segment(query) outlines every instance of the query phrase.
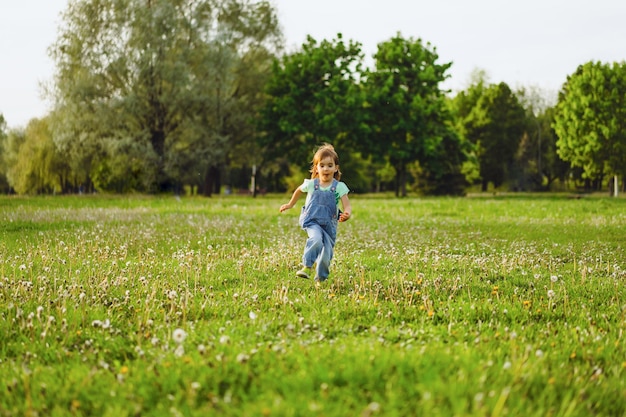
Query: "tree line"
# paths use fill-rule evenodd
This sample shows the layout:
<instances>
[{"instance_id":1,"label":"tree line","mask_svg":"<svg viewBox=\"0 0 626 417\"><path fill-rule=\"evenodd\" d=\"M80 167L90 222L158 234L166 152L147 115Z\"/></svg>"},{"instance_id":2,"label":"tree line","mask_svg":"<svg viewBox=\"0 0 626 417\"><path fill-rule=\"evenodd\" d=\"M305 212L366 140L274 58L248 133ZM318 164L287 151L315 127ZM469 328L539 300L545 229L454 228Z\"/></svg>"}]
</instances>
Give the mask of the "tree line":
<instances>
[{"instance_id":1,"label":"tree line","mask_svg":"<svg viewBox=\"0 0 626 417\"><path fill-rule=\"evenodd\" d=\"M626 63L584 62L565 80L555 104L546 103L541 91L527 87L513 91L505 82L491 83L483 72L477 71L467 88L454 94L442 88L453 62L440 62L436 47L419 39L396 35L378 45L371 68L366 66L361 44L338 34L334 39L316 40L310 36L297 50L286 52L277 14L270 2L245 0L80 0L71 2L63 14L59 35L48 51L56 64L55 78L47 91L55 106L45 118L31 120L25 128L10 129L0 114L0 188L4 193L35 194L87 192L189 192L208 196L226 189L249 189L251 172L259 189L275 192L291 189L306 175L312 150L323 142L333 143L342 157L342 170L352 189L359 192L392 190L400 197L412 192L435 195L462 195L471 187L487 190L601 189L611 181L617 190L617 178L624 178L626 153Z\"/></svg>"}]
</instances>

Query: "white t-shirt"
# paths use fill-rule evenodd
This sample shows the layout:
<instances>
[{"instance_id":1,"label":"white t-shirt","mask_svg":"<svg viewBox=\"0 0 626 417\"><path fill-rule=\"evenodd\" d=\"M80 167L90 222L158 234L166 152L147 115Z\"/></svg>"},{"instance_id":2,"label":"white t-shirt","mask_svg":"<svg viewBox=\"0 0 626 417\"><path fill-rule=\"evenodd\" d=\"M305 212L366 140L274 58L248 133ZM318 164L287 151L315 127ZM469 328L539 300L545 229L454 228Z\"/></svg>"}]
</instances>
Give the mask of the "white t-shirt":
<instances>
[{"instance_id":1,"label":"white t-shirt","mask_svg":"<svg viewBox=\"0 0 626 417\"><path fill-rule=\"evenodd\" d=\"M305 179L302 185L299 187L302 192L306 192L307 194L305 205L308 204L312 196L312 194L315 188L314 183L314 179ZM336 203L339 208L339 203L341 199L344 195L348 194L350 190L344 182L338 181L337 187L335 189L335 193ZM326 191L331 189L332 184L327 187L322 187L320 184L319 190Z\"/></svg>"}]
</instances>

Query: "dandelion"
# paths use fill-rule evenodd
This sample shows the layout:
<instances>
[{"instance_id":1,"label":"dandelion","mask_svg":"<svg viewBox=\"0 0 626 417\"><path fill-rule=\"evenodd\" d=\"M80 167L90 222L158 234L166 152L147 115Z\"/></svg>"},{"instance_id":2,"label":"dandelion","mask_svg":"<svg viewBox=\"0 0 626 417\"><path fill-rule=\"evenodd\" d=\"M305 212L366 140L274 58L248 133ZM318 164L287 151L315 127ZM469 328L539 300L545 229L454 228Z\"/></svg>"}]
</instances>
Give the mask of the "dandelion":
<instances>
[{"instance_id":1,"label":"dandelion","mask_svg":"<svg viewBox=\"0 0 626 417\"><path fill-rule=\"evenodd\" d=\"M179 344L179 345L183 343L187 336L187 333L182 329L178 328L173 331L172 335L172 339L173 339L175 343Z\"/></svg>"},{"instance_id":2,"label":"dandelion","mask_svg":"<svg viewBox=\"0 0 626 417\"><path fill-rule=\"evenodd\" d=\"M191 389L195 391L199 390L201 387L200 383L196 381L195 381L191 383Z\"/></svg>"},{"instance_id":3,"label":"dandelion","mask_svg":"<svg viewBox=\"0 0 626 417\"><path fill-rule=\"evenodd\" d=\"M26 268L27 268L25 264L23 264L19 266L19 269L22 271L26 270Z\"/></svg>"},{"instance_id":4,"label":"dandelion","mask_svg":"<svg viewBox=\"0 0 626 417\"><path fill-rule=\"evenodd\" d=\"M230 337L226 335L222 335L219 340L220 344L225 345L230 343Z\"/></svg>"},{"instance_id":5,"label":"dandelion","mask_svg":"<svg viewBox=\"0 0 626 417\"><path fill-rule=\"evenodd\" d=\"M554 291L550 289L550 290L547 291L547 296L550 300L551 299L555 297L555 291Z\"/></svg>"},{"instance_id":6,"label":"dandelion","mask_svg":"<svg viewBox=\"0 0 626 417\"><path fill-rule=\"evenodd\" d=\"M248 362L249 358L249 355L242 353L241 353L237 355L236 360L237 362L242 364Z\"/></svg>"},{"instance_id":7,"label":"dandelion","mask_svg":"<svg viewBox=\"0 0 626 417\"><path fill-rule=\"evenodd\" d=\"M205 345L201 344L199 345L198 345L197 349L200 354L203 355L206 353L206 349Z\"/></svg>"},{"instance_id":8,"label":"dandelion","mask_svg":"<svg viewBox=\"0 0 626 417\"><path fill-rule=\"evenodd\" d=\"M550 279L552 283L556 283L558 280L558 276L554 275L552 275Z\"/></svg>"},{"instance_id":9,"label":"dandelion","mask_svg":"<svg viewBox=\"0 0 626 417\"><path fill-rule=\"evenodd\" d=\"M510 369L512 365L510 361L505 361L503 365L503 369L506 370Z\"/></svg>"},{"instance_id":10,"label":"dandelion","mask_svg":"<svg viewBox=\"0 0 626 417\"><path fill-rule=\"evenodd\" d=\"M255 320L257 318L257 314L255 312L251 311L250 310L249 317L251 320Z\"/></svg>"},{"instance_id":11,"label":"dandelion","mask_svg":"<svg viewBox=\"0 0 626 417\"><path fill-rule=\"evenodd\" d=\"M535 353L535 356L539 358L543 357L544 353L541 349L537 349Z\"/></svg>"},{"instance_id":12,"label":"dandelion","mask_svg":"<svg viewBox=\"0 0 626 417\"><path fill-rule=\"evenodd\" d=\"M177 357L182 357L184 354L184 346L181 344L179 344L176 348L174 352L174 355Z\"/></svg>"}]
</instances>

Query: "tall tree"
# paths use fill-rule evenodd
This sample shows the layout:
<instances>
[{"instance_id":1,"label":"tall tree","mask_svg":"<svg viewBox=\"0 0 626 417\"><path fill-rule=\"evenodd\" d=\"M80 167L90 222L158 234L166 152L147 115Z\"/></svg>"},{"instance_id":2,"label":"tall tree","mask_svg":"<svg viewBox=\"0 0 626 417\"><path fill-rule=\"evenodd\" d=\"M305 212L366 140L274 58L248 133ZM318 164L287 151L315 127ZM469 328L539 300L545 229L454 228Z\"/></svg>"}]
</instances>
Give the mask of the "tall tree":
<instances>
[{"instance_id":1,"label":"tall tree","mask_svg":"<svg viewBox=\"0 0 626 417\"><path fill-rule=\"evenodd\" d=\"M0 113L0 192L4 193L8 193L10 190L10 186L7 180L7 164L5 160L5 150L7 146L7 125L3 114Z\"/></svg>"},{"instance_id":2,"label":"tall tree","mask_svg":"<svg viewBox=\"0 0 626 417\"><path fill-rule=\"evenodd\" d=\"M259 141L269 158L288 158L299 163L301 168L307 169L312 153L316 146L324 142L332 143L339 150L344 162L348 155L347 146L353 144L360 125L360 112L359 91L356 85L360 74L363 57L360 44L352 41L345 41L339 33L335 39L318 41L309 36L299 51L285 55L274 63L272 75L267 84L266 93L268 98L259 118L259 128L263 133Z\"/></svg>"},{"instance_id":3,"label":"tall tree","mask_svg":"<svg viewBox=\"0 0 626 417\"><path fill-rule=\"evenodd\" d=\"M626 102L626 63L605 64L598 62L589 62L578 67L575 73L569 76L560 93L553 126L558 137L557 145L559 155L573 166L582 168L588 179L605 175L626 175Z\"/></svg>"},{"instance_id":4,"label":"tall tree","mask_svg":"<svg viewBox=\"0 0 626 417\"><path fill-rule=\"evenodd\" d=\"M444 136L448 136L447 129L442 128L450 119L445 102L445 93L439 85L447 78L446 72L452 63L439 64L437 50L428 43L424 45L420 39L404 38L399 34L391 39L378 45L377 51L374 55L375 69L367 75L366 88L366 98L373 125L371 135L370 149L377 149L379 155L388 155L390 162L396 170L396 195L406 196L408 165L417 161L422 165L437 154Z\"/></svg>"},{"instance_id":5,"label":"tall tree","mask_svg":"<svg viewBox=\"0 0 626 417\"><path fill-rule=\"evenodd\" d=\"M506 83L488 85L482 92L471 111L463 120L464 128L467 137L475 146L475 151L479 164L479 168L483 191L487 190L489 183L493 183L494 187L499 187L512 177L511 167L515 166L515 156L526 129L526 117L525 110Z\"/></svg>"},{"instance_id":6,"label":"tall tree","mask_svg":"<svg viewBox=\"0 0 626 417\"><path fill-rule=\"evenodd\" d=\"M62 191L62 186L66 180L69 170L63 158L56 152L49 129L48 118L42 119L32 119L25 129L16 129L9 132L3 154L7 178L11 187L19 194L41 194Z\"/></svg>"},{"instance_id":7,"label":"tall tree","mask_svg":"<svg viewBox=\"0 0 626 417\"><path fill-rule=\"evenodd\" d=\"M98 187L119 191L121 186L144 190L160 190L196 180L209 195L215 187L217 173L234 145L247 131L238 127L251 121L263 82L249 73L267 71L268 62L282 41L275 12L268 1L230 0L78 0L70 3L64 15L63 31L50 51L57 64L55 99L57 120L53 123L55 142L72 160L80 160Z\"/></svg>"}]
</instances>

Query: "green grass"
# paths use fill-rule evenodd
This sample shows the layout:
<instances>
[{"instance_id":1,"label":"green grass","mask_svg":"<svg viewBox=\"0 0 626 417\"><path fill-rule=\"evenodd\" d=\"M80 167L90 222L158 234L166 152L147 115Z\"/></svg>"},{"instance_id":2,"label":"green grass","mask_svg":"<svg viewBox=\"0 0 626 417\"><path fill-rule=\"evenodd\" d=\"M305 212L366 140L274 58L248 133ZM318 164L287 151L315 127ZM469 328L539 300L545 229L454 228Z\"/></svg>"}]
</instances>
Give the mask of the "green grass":
<instances>
[{"instance_id":1,"label":"green grass","mask_svg":"<svg viewBox=\"0 0 626 417\"><path fill-rule=\"evenodd\" d=\"M624 343L626 304L626 199L524 196L510 197L390 199L352 196L353 218L340 226L330 279L318 289L310 281L294 278L306 236L297 226L297 209L279 215L278 208L289 196L203 198L84 196L45 198L0 197L0 416L170 416L175 415L270 416L626 416L626 350ZM181 328L187 336L178 344L172 333Z\"/></svg>"}]
</instances>

